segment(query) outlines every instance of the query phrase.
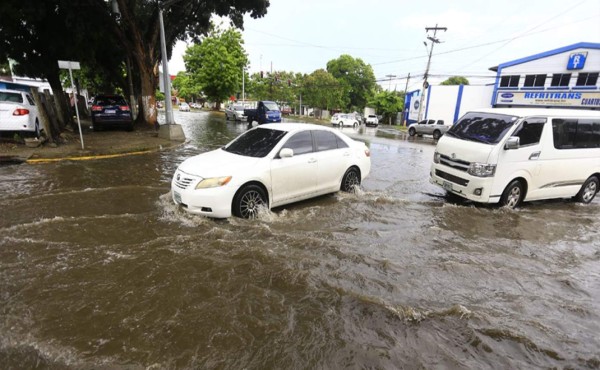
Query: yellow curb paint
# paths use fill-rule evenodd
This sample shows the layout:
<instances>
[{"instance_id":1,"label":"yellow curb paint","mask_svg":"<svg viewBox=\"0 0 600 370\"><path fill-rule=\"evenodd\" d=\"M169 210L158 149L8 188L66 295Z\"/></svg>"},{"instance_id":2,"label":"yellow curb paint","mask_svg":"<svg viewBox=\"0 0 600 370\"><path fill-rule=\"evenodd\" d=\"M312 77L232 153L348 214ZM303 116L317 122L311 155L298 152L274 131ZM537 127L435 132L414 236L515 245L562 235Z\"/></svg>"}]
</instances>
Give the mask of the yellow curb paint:
<instances>
[{"instance_id":1,"label":"yellow curb paint","mask_svg":"<svg viewBox=\"0 0 600 370\"><path fill-rule=\"evenodd\" d=\"M141 151L128 153L114 154L107 155L85 156L74 157L56 158L50 158L30 159L26 160L26 163L31 164L49 163L69 160L72 161L77 161L90 160L103 159L114 158L132 155L139 155L154 152L154 150L149 150L145 151Z\"/></svg>"}]
</instances>

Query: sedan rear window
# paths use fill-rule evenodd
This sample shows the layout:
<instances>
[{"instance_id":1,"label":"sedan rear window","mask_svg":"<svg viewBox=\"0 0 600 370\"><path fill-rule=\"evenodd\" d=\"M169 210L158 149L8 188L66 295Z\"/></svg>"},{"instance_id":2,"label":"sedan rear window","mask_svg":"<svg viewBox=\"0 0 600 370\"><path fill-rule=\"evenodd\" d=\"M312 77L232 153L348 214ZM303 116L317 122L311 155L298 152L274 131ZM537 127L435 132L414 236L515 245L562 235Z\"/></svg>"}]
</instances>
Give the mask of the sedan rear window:
<instances>
[{"instance_id":1,"label":"sedan rear window","mask_svg":"<svg viewBox=\"0 0 600 370\"><path fill-rule=\"evenodd\" d=\"M23 103L23 99L21 94L19 93L5 92L0 92L0 102L8 102Z\"/></svg>"},{"instance_id":2,"label":"sedan rear window","mask_svg":"<svg viewBox=\"0 0 600 370\"><path fill-rule=\"evenodd\" d=\"M256 128L245 133L223 148L226 151L235 154L252 157L264 157L272 151L272 150L287 133L286 131L261 128Z\"/></svg>"},{"instance_id":3,"label":"sedan rear window","mask_svg":"<svg viewBox=\"0 0 600 370\"><path fill-rule=\"evenodd\" d=\"M104 106L109 106L116 105L123 106L127 105L127 103L122 96L103 96L101 97L96 97L95 101L95 105Z\"/></svg>"}]
</instances>

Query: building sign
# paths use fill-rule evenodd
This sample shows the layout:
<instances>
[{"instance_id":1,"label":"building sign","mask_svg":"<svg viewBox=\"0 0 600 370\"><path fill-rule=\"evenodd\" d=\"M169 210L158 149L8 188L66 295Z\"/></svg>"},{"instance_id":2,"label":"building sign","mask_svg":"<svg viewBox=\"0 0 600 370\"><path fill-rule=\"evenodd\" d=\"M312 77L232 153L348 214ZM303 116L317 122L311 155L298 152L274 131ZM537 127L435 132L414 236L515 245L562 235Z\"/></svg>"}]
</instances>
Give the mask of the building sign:
<instances>
[{"instance_id":1,"label":"building sign","mask_svg":"<svg viewBox=\"0 0 600 370\"><path fill-rule=\"evenodd\" d=\"M496 104L501 105L537 106L568 107L595 108L600 108L600 92L499 92L496 96Z\"/></svg>"},{"instance_id":2,"label":"building sign","mask_svg":"<svg viewBox=\"0 0 600 370\"><path fill-rule=\"evenodd\" d=\"M567 66L567 70L579 70L583 69L586 61L587 56L587 52L581 52L577 53L574 53L570 54Z\"/></svg>"}]
</instances>

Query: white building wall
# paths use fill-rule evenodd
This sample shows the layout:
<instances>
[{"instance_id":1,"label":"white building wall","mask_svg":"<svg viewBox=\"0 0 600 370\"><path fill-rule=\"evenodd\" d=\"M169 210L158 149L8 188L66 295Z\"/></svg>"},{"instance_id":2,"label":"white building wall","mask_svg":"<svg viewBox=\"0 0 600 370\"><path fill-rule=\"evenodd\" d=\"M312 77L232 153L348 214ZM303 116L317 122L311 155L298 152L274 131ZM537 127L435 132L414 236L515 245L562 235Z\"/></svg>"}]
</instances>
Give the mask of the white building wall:
<instances>
[{"instance_id":1,"label":"white building wall","mask_svg":"<svg viewBox=\"0 0 600 370\"><path fill-rule=\"evenodd\" d=\"M458 113L457 119L469 111L482 108L491 108L491 101L493 94L493 86L464 86L462 97Z\"/></svg>"},{"instance_id":2,"label":"white building wall","mask_svg":"<svg viewBox=\"0 0 600 370\"><path fill-rule=\"evenodd\" d=\"M426 114L422 117L426 119L444 120L445 123L453 123L453 118L457 103L459 92L459 85L453 85L449 86L442 85L438 86L430 86L427 91L428 95L425 101Z\"/></svg>"}]
</instances>

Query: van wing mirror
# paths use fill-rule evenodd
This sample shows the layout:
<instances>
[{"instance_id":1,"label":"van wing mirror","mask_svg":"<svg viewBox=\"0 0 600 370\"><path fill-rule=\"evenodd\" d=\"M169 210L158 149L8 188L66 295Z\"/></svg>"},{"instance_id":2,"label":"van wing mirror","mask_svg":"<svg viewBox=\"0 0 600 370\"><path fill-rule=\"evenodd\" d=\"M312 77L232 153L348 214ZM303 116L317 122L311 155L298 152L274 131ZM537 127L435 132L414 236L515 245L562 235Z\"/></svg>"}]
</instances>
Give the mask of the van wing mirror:
<instances>
[{"instance_id":1,"label":"van wing mirror","mask_svg":"<svg viewBox=\"0 0 600 370\"><path fill-rule=\"evenodd\" d=\"M294 156L294 154L293 149L289 148L283 148L279 153L279 157L282 158L290 158Z\"/></svg>"},{"instance_id":2,"label":"van wing mirror","mask_svg":"<svg viewBox=\"0 0 600 370\"><path fill-rule=\"evenodd\" d=\"M505 150L507 150L518 149L520 144L520 138L515 136L510 136L505 144Z\"/></svg>"}]
</instances>

